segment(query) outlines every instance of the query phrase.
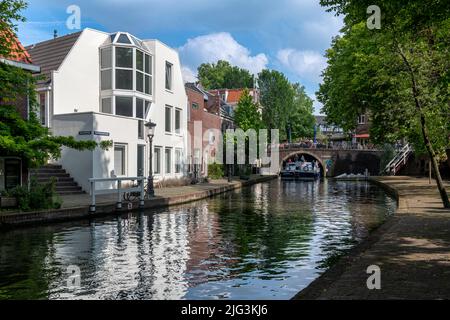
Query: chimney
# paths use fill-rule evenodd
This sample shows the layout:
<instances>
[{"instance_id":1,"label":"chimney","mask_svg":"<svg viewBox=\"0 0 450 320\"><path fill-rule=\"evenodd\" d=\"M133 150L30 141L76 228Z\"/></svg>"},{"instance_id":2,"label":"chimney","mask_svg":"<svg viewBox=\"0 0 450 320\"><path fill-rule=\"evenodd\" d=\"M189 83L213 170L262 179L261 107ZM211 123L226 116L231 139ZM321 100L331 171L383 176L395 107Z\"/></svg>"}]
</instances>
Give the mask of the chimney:
<instances>
[{"instance_id":1,"label":"chimney","mask_svg":"<svg viewBox=\"0 0 450 320\"><path fill-rule=\"evenodd\" d=\"M54 28L54 39L56 39L58 37L57 32L56 28L55 30Z\"/></svg>"}]
</instances>

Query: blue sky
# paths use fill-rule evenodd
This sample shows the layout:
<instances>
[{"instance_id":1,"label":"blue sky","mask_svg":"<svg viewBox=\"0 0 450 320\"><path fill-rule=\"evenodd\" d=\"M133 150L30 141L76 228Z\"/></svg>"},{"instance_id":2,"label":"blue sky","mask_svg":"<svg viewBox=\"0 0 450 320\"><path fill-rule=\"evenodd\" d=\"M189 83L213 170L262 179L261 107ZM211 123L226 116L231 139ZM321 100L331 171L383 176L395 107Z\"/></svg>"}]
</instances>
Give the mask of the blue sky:
<instances>
[{"instance_id":1,"label":"blue sky","mask_svg":"<svg viewBox=\"0 0 450 320\"><path fill-rule=\"evenodd\" d=\"M66 28L66 21L69 15L66 11L70 5L78 5L81 10L81 28L89 27L108 32L127 31L143 39L158 39L179 50L185 80L192 80L198 65L203 62L214 62L221 58L255 73L266 67L284 72L292 82L299 82L306 87L307 93L313 98L320 82L320 72L327 65L323 55L330 44L333 36L337 35L342 25L342 20L325 11L319 4L319 0L193 0L57 0L29 0L29 8L24 12L27 22L19 25L19 38L26 45L49 39L53 36L53 30L57 29L59 35L75 32ZM317 114L320 108L319 104L315 103Z\"/></svg>"}]
</instances>

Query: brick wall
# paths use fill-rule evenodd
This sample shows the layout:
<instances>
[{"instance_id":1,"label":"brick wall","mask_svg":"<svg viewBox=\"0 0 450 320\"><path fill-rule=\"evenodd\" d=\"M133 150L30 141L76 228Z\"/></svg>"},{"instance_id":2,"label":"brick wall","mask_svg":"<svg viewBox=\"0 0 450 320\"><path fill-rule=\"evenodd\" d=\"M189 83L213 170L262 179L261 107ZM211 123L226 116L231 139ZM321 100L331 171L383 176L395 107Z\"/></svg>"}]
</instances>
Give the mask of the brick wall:
<instances>
[{"instance_id":1,"label":"brick wall","mask_svg":"<svg viewBox=\"0 0 450 320\"><path fill-rule=\"evenodd\" d=\"M209 145L208 136L207 132L211 129L213 129L221 131L222 127L222 120L220 116L204 110L207 106L204 99L204 95L188 88L186 90L188 98L189 115L188 128L190 139L190 152L193 157L194 153L194 123L199 120L202 124L202 140L206 133L206 140L202 142L203 154L208 146L210 147L207 158L212 159L216 157L219 141L221 140L216 137L214 142L210 145ZM203 174L206 174L205 159L201 160L202 165L201 170ZM192 108L195 103L199 108Z\"/></svg>"}]
</instances>

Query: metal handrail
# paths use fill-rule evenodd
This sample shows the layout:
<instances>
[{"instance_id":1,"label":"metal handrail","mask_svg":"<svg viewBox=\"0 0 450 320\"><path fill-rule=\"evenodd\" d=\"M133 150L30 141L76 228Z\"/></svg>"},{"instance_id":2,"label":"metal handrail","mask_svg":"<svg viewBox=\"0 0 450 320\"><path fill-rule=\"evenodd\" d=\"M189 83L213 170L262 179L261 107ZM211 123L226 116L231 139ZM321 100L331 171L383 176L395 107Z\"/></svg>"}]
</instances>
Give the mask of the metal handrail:
<instances>
[{"instance_id":1,"label":"metal handrail","mask_svg":"<svg viewBox=\"0 0 450 320\"><path fill-rule=\"evenodd\" d=\"M127 177L105 178L90 178L89 181L91 188L90 192L91 198L91 204L89 210L91 213L95 213L96 209L96 196L104 194L112 194L117 192L117 198L116 209L122 209L122 194L126 192L140 192L140 201L139 205L142 209L144 207L145 193L145 182L146 178L142 176L140 177ZM99 182L117 182L117 189L111 189L97 190L95 184ZM122 181L132 181L130 182L138 181L138 185L128 188L122 188Z\"/></svg>"},{"instance_id":2,"label":"metal handrail","mask_svg":"<svg viewBox=\"0 0 450 320\"><path fill-rule=\"evenodd\" d=\"M407 160L407 159L413 150L410 144L408 144L403 147L401 151L399 151L396 155L388 164L385 168L385 172L388 173L392 173L395 175L397 171L397 169L401 164L405 165Z\"/></svg>"}]
</instances>

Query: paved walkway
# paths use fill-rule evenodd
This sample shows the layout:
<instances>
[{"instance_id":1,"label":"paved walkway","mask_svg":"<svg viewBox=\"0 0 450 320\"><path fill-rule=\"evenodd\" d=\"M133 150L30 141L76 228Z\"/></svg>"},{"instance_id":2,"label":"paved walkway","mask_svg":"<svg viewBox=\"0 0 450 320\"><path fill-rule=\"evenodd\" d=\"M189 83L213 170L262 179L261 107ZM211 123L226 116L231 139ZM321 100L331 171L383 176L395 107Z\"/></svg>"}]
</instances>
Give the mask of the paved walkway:
<instances>
[{"instance_id":1,"label":"paved walkway","mask_svg":"<svg viewBox=\"0 0 450 320\"><path fill-rule=\"evenodd\" d=\"M164 198L168 199L173 197L184 196L189 197L187 196L201 192L213 190L222 187L229 186L230 184L227 180L215 180L208 183L204 183L195 185L187 186L164 188L155 188L155 198ZM88 194L76 194L72 195L68 195L60 196L61 200L63 201L62 208L70 208L83 206L88 207L91 203L91 196ZM96 201L97 205L114 204L117 202L117 193L114 194L100 195L96 197ZM231 184L236 184L240 183L240 180L234 180ZM253 176L252 179L255 179L260 176Z\"/></svg>"},{"instance_id":2,"label":"paved walkway","mask_svg":"<svg viewBox=\"0 0 450 320\"><path fill-rule=\"evenodd\" d=\"M450 299L450 210L444 210L434 181L430 186L428 180L405 177L384 177L374 179L396 193L399 199L399 207L396 214L370 236L367 240L350 252L348 256L344 257L333 267L304 290L297 295L295 299ZM367 266L376 265L381 268L381 290L368 290L366 283L369 276L366 272Z\"/></svg>"}]
</instances>

